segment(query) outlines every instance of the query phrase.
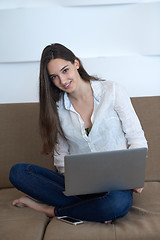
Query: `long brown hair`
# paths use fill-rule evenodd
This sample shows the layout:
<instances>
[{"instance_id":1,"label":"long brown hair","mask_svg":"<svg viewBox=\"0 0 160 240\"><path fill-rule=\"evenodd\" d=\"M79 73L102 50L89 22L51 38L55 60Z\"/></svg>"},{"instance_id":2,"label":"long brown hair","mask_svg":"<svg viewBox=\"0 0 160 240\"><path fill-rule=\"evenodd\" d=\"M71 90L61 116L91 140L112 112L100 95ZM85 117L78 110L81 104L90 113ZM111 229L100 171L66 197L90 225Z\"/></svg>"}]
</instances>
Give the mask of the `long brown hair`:
<instances>
[{"instance_id":1,"label":"long brown hair","mask_svg":"<svg viewBox=\"0 0 160 240\"><path fill-rule=\"evenodd\" d=\"M57 137L58 133L65 138L61 125L58 114L56 102L58 101L63 93L64 92L56 87L50 79L47 69L47 66L51 59L59 58L68 61L70 61L73 65L76 59L79 61L80 65L78 71L81 77L84 81L99 80L97 77L92 76L87 73L82 64L80 60L75 56L73 52L61 44L55 43L45 47L42 53L40 65L40 78L39 76L40 81L39 88L40 110L39 120L41 137L42 137L43 145L42 153L48 154L54 151L57 141Z\"/></svg>"}]
</instances>

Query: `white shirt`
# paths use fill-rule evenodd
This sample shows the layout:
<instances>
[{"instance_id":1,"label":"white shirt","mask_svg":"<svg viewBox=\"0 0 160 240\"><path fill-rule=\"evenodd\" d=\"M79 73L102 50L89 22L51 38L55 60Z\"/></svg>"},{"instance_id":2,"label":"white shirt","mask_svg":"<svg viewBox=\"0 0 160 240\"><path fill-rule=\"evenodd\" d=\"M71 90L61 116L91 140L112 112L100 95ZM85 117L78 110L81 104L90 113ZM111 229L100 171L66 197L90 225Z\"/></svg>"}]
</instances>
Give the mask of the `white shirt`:
<instances>
[{"instance_id":1,"label":"white shirt","mask_svg":"<svg viewBox=\"0 0 160 240\"><path fill-rule=\"evenodd\" d=\"M64 93L57 104L59 117L63 131L68 141L64 140L60 135L58 139L57 149L58 153L55 150L54 155L54 164L60 173L64 173L64 156L69 154L73 154L93 152L116 150L122 149L133 148L147 147L147 142L145 138L144 133L141 126L138 118L135 112L131 103L130 99L124 90L117 84L113 82L109 81L91 81L91 86L93 91L94 101L94 109L91 118L92 128L88 136L87 136L85 131L84 122L80 116L75 110L72 105L68 96L67 93Z\"/></svg>"}]
</instances>

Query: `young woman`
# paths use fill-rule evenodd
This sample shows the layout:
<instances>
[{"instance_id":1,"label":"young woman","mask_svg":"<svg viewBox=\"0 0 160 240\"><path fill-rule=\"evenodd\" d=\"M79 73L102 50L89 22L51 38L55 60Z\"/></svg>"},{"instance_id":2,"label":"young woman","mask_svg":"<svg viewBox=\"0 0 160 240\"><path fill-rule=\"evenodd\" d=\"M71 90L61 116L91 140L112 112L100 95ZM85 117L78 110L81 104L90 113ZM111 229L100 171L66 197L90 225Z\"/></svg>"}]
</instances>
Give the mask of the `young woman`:
<instances>
[{"instance_id":1,"label":"young woman","mask_svg":"<svg viewBox=\"0 0 160 240\"><path fill-rule=\"evenodd\" d=\"M93 194L81 196L72 196L68 197L63 194L64 188L64 156L68 154L93 152L133 148L146 147L147 143L139 121L128 97L123 89L113 82L101 80L88 74L83 67L82 63L71 51L61 44L53 44L46 47L43 51L41 59L40 74L40 127L43 144L43 153L48 154L53 152L54 156L54 163L58 171L56 172L37 166L30 164L17 164L13 166L10 172L10 180L15 187L31 197L24 196L19 199L14 200L12 204L17 206L24 205L46 214L50 217L65 215L83 220L89 221L106 222L119 218L127 214L132 205L132 196L133 190L122 191L116 191L98 194ZM134 191L140 193L143 189L136 189Z\"/></svg>"}]
</instances>

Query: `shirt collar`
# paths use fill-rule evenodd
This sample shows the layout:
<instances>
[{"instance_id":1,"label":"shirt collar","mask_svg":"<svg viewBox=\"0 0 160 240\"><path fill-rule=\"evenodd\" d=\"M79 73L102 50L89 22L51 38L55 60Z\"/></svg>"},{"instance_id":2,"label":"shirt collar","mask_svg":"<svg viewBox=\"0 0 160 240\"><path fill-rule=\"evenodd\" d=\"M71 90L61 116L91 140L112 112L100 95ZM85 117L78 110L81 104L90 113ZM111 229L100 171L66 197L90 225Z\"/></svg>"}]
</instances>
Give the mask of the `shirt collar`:
<instances>
[{"instance_id":1,"label":"shirt collar","mask_svg":"<svg viewBox=\"0 0 160 240\"><path fill-rule=\"evenodd\" d=\"M99 103L101 100L102 95L103 91L103 88L100 80L98 81L91 81L91 85L93 92L94 99Z\"/></svg>"},{"instance_id":2,"label":"shirt collar","mask_svg":"<svg viewBox=\"0 0 160 240\"><path fill-rule=\"evenodd\" d=\"M99 103L101 99L103 91L103 88L100 80L98 81L91 81L91 86L93 91L93 95L96 102ZM68 110L70 110L72 105L71 106L71 102L66 92L64 92L64 107Z\"/></svg>"},{"instance_id":3,"label":"shirt collar","mask_svg":"<svg viewBox=\"0 0 160 240\"><path fill-rule=\"evenodd\" d=\"M64 92L64 107L68 110L70 110L71 106L71 102L66 92Z\"/></svg>"}]
</instances>

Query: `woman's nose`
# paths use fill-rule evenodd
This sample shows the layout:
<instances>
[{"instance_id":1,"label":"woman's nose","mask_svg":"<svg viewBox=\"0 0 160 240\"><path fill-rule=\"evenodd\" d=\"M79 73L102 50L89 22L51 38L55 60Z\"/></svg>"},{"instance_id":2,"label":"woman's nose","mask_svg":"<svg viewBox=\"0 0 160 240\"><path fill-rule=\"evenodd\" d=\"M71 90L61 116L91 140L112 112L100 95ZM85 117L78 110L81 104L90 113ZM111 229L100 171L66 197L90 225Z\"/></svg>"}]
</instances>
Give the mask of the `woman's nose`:
<instances>
[{"instance_id":1,"label":"woman's nose","mask_svg":"<svg viewBox=\"0 0 160 240\"><path fill-rule=\"evenodd\" d=\"M61 84L65 84L66 82L66 77L61 75L60 77L59 75L59 77Z\"/></svg>"}]
</instances>

